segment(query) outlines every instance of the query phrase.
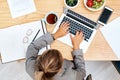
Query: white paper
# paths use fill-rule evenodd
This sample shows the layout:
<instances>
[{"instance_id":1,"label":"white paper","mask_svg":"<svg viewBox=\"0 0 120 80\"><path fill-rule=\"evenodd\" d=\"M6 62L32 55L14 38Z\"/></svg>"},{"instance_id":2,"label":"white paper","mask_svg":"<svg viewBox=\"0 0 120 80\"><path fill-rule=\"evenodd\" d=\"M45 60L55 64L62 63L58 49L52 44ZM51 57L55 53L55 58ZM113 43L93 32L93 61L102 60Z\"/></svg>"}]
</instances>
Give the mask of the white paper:
<instances>
[{"instance_id":1,"label":"white paper","mask_svg":"<svg viewBox=\"0 0 120 80\"><path fill-rule=\"evenodd\" d=\"M8 2L8 3L12 17L13 18L20 17L20 16L28 14L36 11L35 4L34 5L34 0L7 0Z\"/></svg>"},{"instance_id":2,"label":"white paper","mask_svg":"<svg viewBox=\"0 0 120 80\"><path fill-rule=\"evenodd\" d=\"M19 40L17 40L21 38L19 33L22 33L20 32L21 30L20 31L21 28L17 26L13 26L15 27L19 29L20 30L16 30L12 27L11 29L1 30L0 31L0 48L1 56L3 63L9 61L10 60L11 61L17 58L18 59L19 59L23 58L23 54L20 53L24 53L23 48L23 44L21 44ZM18 37L20 38L15 38ZM18 34L15 34L16 33ZM14 54L16 55L13 55Z\"/></svg>"},{"instance_id":3,"label":"white paper","mask_svg":"<svg viewBox=\"0 0 120 80\"><path fill-rule=\"evenodd\" d=\"M25 58L26 53L28 45L30 44L38 31L40 28L40 31L36 38L37 38L43 35L44 34L42 29L41 22L39 21L35 21L37 22L33 22L24 24L18 25L3 29L0 29L0 51L3 64L4 63L20 59ZM27 37L28 39L28 43L24 43L24 38ZM41 53L46 50L46 48L42 48L44 49L40 50L40 54ZM32 32L30 35L26 35L28 34L28 30L31 30Z\"/></svg>"},{"instance_id":4,"label":"white paper","mask_svg":"<svg viewBox=\"0 0 120 80\"><path fill-rule=\"evenodd\" d=\"M104 26L100 29L103 35L107 41L114 52L118 57L119 59L120 57L120 17L116 19L111 22L105 26Z\"/></svg>"}]
</instances>

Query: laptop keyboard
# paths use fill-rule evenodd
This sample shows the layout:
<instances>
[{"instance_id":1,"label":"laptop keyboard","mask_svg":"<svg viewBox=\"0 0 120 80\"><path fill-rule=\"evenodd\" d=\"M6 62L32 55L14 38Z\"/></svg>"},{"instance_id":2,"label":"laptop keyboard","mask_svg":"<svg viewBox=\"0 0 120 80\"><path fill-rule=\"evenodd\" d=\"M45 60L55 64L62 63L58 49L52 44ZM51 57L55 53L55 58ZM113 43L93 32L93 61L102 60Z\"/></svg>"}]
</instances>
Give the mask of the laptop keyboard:
<instances>
[{"instance_id":1,"label":"laptop keyboard","mask_svg":"<svg viewBox=\"0 0 120 80\"><path fill-rule=\"evenodd\" d=\"M87 42L90 37L93 31L93 30L90 29L86 27L85 26L78 23L73 20L70 19L66 17L64 17L62 21L62 22L66 21L64 22L68 21L70 25L70 27L69 32L73 34L74 36L76 33L76 31L82 31L85 37L84 41L85 39Z\"/></svg>"},{"instance_id":2,"label":"laptop keyboard","mask_svg":"<svg viewBox=\"0 0 120 80\"><path fill-rule=\"evenodd\" d=\"M69 9L68 10L68 11L66 15L69 17L72 17L70 18L77 20L75 21L79 21L79 22L84 24L91 28L95 28L97 25L97 23L79 14Z\"/></svg>"}]
</instances>

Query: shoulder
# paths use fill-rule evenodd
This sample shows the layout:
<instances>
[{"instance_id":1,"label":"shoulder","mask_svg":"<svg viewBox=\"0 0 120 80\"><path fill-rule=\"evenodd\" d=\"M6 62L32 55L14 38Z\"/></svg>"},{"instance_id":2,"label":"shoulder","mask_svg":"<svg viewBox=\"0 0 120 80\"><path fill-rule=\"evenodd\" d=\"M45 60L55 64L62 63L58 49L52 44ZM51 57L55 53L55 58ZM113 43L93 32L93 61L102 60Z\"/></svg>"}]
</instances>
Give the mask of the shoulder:
<instances>
[{"instance_id":1,"label":"shoulder","mask_svg":"<svg viewBox=\"0 0 120 80\"><path fill-rule=\"evenodd\" d=\"M73 67L74 66L72 60L70 60L64 59L63 64L62 68L63 67L66 68Z\"/></svg>"}]
</instances>

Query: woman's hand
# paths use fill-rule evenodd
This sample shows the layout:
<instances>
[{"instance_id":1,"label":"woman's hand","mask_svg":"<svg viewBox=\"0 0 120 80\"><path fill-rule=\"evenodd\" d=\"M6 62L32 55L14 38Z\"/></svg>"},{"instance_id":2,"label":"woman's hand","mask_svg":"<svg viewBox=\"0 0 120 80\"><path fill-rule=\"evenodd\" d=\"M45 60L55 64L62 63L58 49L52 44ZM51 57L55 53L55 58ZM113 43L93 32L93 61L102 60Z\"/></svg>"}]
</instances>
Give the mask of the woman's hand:
<instances>
[{"instance_id":1,"label":"woman's hand","mask_svg":"<svg viewBox=\"0 0 120 80\"><path fill-rule=\"evenodd\" d=\"M82 41L83 39L84 41L84 36L82 31L78 32L80 31L77 31L75 36L73 37L70 35L73 47L74 50L79 49L79 46Z\"/></svg>"},{"instance_id":2,"label":"woman's hand","mask_svg":"<svg viewBox=\"0 0 120 80\"><path fill-rule=\"evenodd\" d=\"M69 23L67 22L63 22L60 26L60 28L56 31L57 32L53 34L54 39L56 39L60 37L65 36L67 33L68 35L69 29Z\"/></svg>"}]
</instances>

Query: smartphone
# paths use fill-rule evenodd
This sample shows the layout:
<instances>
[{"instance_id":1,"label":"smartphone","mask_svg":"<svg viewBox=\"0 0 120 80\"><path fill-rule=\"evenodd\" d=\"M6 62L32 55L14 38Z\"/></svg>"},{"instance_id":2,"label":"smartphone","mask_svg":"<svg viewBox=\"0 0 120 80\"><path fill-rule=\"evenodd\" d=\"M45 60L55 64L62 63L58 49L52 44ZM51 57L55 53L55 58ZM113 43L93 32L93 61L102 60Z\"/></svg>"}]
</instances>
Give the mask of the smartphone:
<instances>
[{"instance_id":1,"label":"smartphone","mask_svg":"<svg viewBox=\"0 0 120 80\"><path fill-rule=\"evenodd\" d=\"M108 20L110 17L113 11L114 10L110 8L106 6L106 8L105 6L99 18L98 19L98 23L102 25L103 25L107 24Z\"/></svg>"}]
</instances>

